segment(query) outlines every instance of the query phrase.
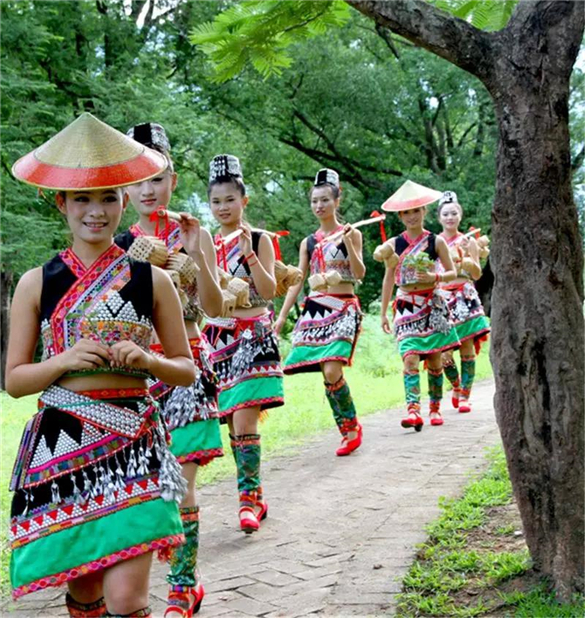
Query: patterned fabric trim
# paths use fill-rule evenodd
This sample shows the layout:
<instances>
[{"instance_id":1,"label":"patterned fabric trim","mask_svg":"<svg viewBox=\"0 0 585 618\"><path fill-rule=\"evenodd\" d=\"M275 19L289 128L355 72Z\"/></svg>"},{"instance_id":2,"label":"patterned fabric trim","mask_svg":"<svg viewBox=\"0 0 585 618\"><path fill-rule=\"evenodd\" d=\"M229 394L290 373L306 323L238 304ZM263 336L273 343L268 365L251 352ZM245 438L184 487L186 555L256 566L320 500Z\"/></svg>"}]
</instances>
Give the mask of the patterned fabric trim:
<instances>
[{"instance_id":1,"label":"patterned fabric trim","mask_svg":"<svg viewBox=\"0 0 585 618\"><path fill-rule=\"evenodd\" d=\"M162 550L168 547L179 545L184 542L184 534L178 534L172 535L146 543L136 545L103 557L98 560L92 561L72 569L50 576L41 578L31 583L19 587L13 590L12 595L15 599L27 594L51 587L57 587L63 585L72 580L84 575L96 572L110 567L119 562L153 551Z\"/></svg>"},{"instance_id":2,"label":"patterned fabric trim","mask_svg":"<svg viewBox=\"0 0 585 618\"><path fill-rule=\"evenodd\" d=\"M312 364L318 364L330 360L341 360L346 364L351 365L355 348L361 329L362 315L358 297L352 295L314 294L306 297L302 313L293 331L292 340L293 347L285 363L285 368L289 371ZM315 357L315 352L311 352L311 359L303 359L302 348L322 348L323 353ZM350 345L348 357L340 353L339 344L344 342Z\"/></svg>"},{"instance_id":3,"label":"patterned fabric trim","mask_svg":"<svg viewBox=\"0 0 585 618\"><path fill-rule=\"evenodd\" d=\"M123 250L114 243L87 269L70 248L59 254L62 260L77 278L75 282L59 301L49 321L43 320L41 327L43 343L43 361L72 347L81 337L108 344L123 340L131 340L144 350L148 350L153 328L150 317L138 316L131 302L125 302L118 292L131 280L130 261ZM117 367L115 372L129 375L146 376L144 371L128 367ZM83 375L89 373L112 372L110 366L100 370L96 370L68 373L72 375Z\"/></svg>"},{"instance_id":4,"label":"patterned fabric trim","mask_svg":"<svg viewBox=\"0 0 585 618\"><path fill-rule=\"evenodd\" d=\"M204 467L216 458L224 456L223 448L216 448L196 452L185 455L176 456L178 462L181 464L189 462L194 462L200 467Z\"/></svg>"}]
</instances>

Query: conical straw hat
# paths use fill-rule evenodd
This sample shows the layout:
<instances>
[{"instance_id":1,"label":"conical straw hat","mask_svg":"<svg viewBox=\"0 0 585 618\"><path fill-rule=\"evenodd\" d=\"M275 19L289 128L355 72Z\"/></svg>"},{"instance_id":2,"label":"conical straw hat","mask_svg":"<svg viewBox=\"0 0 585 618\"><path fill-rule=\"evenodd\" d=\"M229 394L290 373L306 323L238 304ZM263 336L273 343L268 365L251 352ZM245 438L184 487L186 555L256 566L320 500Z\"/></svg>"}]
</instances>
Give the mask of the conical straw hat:
<instances>
[{"instance_id":1,"label":"conical straw hat","mask_svg":"<svg viewBox=\"0 0 585 618\"><path fill-rule=\"evenodd\" d=\"M168 165L167 159L161 154L137 142L99 120L89 113L83 113L74 121L45 143L20 159L12 166L12 173L17 179L37 187L59 190L89 190L119 187L137 183L160 174Z\"/></svg>"},{"instance_id":2,"label":"conical straw hat","mask_svg":"<svg viewBox=\"0 0 585 618\"><path fill-rule=\"evenodd\" d=\"M397 212L417 208L431 203L437 200L442 196L442 192L431 189L411 181L407 180L393 195L384 202L381 208L386 211L392 211Z\"/></svg>"}]
</instances>

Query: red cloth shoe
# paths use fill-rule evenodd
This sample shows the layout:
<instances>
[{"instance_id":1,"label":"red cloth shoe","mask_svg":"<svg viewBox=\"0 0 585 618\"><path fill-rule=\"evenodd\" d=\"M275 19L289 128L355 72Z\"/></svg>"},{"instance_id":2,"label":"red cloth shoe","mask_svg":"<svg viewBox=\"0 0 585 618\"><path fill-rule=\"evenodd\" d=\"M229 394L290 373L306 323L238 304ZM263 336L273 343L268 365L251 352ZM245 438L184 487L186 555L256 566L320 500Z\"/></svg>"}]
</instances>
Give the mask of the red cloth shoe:
<instances>
[{"instance_id":1,"label":"red cloth shoe","mask_svg":"<svg viewBox=\"0 0 585 618\"><path fill-rule=\"evenodd\" d=\"M191 606L189 610L188 618L190 618L195 614L199 612L205 593L203 586L200 582L194 587L190 588L190 593L192 601Z\"/></svg>"},{"instance_id":2,"label":"red cloth shoe","mask_svg":"<svg viewBox=\"0 0 585 618\"><path fill-rule=\"evenodd\" d=\"M452 401L453 408L458 409L459 406L460 388L453 388L452 391L451 401Z\"/></svg>"},{"instance_id":3,"label":"red cloth shoe","mask_svg":"<svg viewBox=\"0 0 585 618\"><path fill-rule=\"evenodd\" d=\"M403 418L401 421L401 426L404 428L414 428L418 432L422 431L424 421L420 414L416 411L410 410L407 417Z\"/></svg>"},{"instance_id":4,"label":"red cloth shoe","mask_svg":"<svg viewBox=\"0 0 585 618\"><path fill-rule=\"evenodd\" d=\"M345 436L342 440L341 445L336 451L336 456L346 456L350 454L355 450L361 446L363 437L363 430L359 424L357 430L357 435L354 439L350 440Z\"/></svg>"},{"instance_id":5,"label":"red cloth shoe","mask_svg":"<svg viewBox=\"0 0 585 618\"><path fill-rule=\"evenodd\" d=\"M440 411L433 411L429 413L430 417L430 424L433 426L439 426L444 424L444 419L443 419Z\"/></svg>"},{"instance_id":6,"label":"red cloth shoe","mask_svg":"<svg viewBox=\"0 0 585 618\"><path fill-rule=\"evenodd\" d=\"M255 506L259 508L258 512L251 506L244 506L239 509L240 519L240 527L246 534L250 534L256 531L260 528L260 522L267 518L268 506L266 502L257 502Z\"/></svg>"},{"instance_id":7,"label":"red cloth shoe","mask_svg":"<svg viewBox=\"0 0 585 618\"><path fill-rule=\"evenodd\" d=\"M164 613L164 618L189 618L193 615L190 613L191 599L190 588L179 586L175 587L183 589L177 589L170 585L167 600L167 607Z\"/></svg>"},{"instance_id":8,"label":"red cloth shoe","mask_svg":"<svg viewBox=\"0 0 585 618\"><path fill-rule=\"evenodd\" d=\"M467 413L471 412L471 406L469 402L470 401L461 401L461 402L458 409L459 413Z\"/></svg>"}]
</instances>

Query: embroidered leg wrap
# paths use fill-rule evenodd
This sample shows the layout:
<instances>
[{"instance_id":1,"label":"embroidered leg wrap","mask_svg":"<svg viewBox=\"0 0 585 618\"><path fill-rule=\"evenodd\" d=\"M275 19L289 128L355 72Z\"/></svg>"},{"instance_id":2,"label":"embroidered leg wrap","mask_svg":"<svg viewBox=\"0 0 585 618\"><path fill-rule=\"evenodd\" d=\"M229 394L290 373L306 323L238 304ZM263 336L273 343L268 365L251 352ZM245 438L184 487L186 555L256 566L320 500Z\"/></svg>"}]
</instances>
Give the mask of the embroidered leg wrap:
<instances>
[{"instance_id":1,"label":"embroidered leg wrap","mask_svg":"<svg viewBox=\"0 0 585 618\"><path fill-rule=\"evenodd\" d=\"M438 368L434 368L428 367L428 384L430 403L430 412L439 412L441 401L443 394L443 371L442 367Z\"/></svg>"},{"instance_id":2,"label":"embroidered leg wrap","mask_svg":"<svg viewBox=\"0 0 585 618\"><path fill-rule=\"evenodd\" d=\"M407 408L408 412L420 413L420 380L419 369L414 370L405 370L403 373L405 393Z\"/></svg>"},{"instance_id":3,"label":"embroidered leg wrap","mask_svg":"<svg viewBox=\"0 0 585 618\"><path fill-rule=\"evenodd\" d=\"M148 605L147 607L140 609L134 611L134 612L127 614L113 614L108 612L104 615L111 618L148 618L152 616L152 610Z\"/></svg>"},{"instance_id":4,"label":"embroidered leg wrap","mask_svg":"<svg viewBox=\"0 0 585 618\"><path fill-rule=\"evenodd\" d=\"M199 541L199 506L180 508L180 512L185 538L185 543L175 548L170 557L170 572L166 579L173 589L178 588L177 592L183 592L183 588L194 587L197 583L197 576L196 572Z\"/></svg>"},{"instance_id":5,"label":"embroidered leg wrap","mask_svg":"<svg viewBox=\"0 0 585 618\"><path fill-rule=\"evenodd\" d=\"M103 597L91 603L82 603L77 601L67 592L65 600L67 609L71 618L94 618L106 616L106 605Z\"/></svg>"},{"instance_id":6,"label":"embroidered leg wrap","mask_svg":"<svg viewBox=\"0 0 585 618\"><path fill-rule=\"evenodd\" d=\"M236 436L236 456L238 488L240 497L240 507L247 506L253 507L262 502L262 490L260 482L261 438L259 434L247 434L249 435Z\"/></svg>"},{"instance_id":7,"label":"embroidered leg wrap","mask_svg":"<svg viewBox=\"0 0 585 618\"><path fill-rule=\"evenodd\" d=\"M233 434L229 434L230 441L230 445L233 457L236 464L237 466L237 451L236 447L237 443L237 437L232 435Z\"/></svg>"},{"instance_id":8,"label":"embroidered leg wrap","mask_svg":"<svg viewBox=\"0 0 585 618\"><path fill-rule=\"evenodd\" d=\"M457 366L453 360L449 362L443 364L444 373L454 389L460 389L460 381L459 372Z\"/></svg>"},{"instance_id":9,"label":"embroidered leg wrap","mask_svg":"<svg viewBox=\"0 0 585 618\"><path fill-rule=\"evenodd\" d=\"M475 371L476 361L474 356L467 356L465 357L461 357L461 399L464 401L468 401L475 376Z\"/></svg>"},{"instance_id":10,"label":"embroidered leg wrap","mask_svg":"<svg viewBox=\"0 0 585 618\"><path fill-rule=\"evenodd\" d=\"M349 387L343 376L336 383L332 384L325 382L326 391L326 395L333 413L334 418L341 434L345 436L349 433L357 430L358 424L355 407L351 395Z\"/></svg>"}]
</instances>

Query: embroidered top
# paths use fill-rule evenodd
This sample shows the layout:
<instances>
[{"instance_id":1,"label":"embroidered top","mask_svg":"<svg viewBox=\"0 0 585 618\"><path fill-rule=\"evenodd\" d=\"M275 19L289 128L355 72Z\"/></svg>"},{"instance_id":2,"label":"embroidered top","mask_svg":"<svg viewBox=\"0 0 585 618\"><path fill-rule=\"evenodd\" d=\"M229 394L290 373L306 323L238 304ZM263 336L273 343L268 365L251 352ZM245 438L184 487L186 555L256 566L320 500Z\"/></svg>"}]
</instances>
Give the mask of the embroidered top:
<instances>
[{"instance_id":1,"label":"embroidered top","mask_svg":"<svg viewBox=\"0 0 585 618\"><path fill-rule=\"evenodd\" d=\"M270 303L260 295L254 283L250 268L246 262L245 257L239 245L239 236L235 238L226 244L220 234L216 234L214 240L217 252L217 262L218 266L228 273L247 282L249 286L249 296L251 307L265 307ZM259 244L262 233L257 231L252 231L252 249L258 255Z\"/></svg>"},{"instance_id":2,"label":"embroidered top","mask_svg":"<svg viewBox=\"0 0 585 618\"><path fill-rule=\"evenodd\" d=\"M399 260L395 270L395 282L397 286L417 283L416 276L416 272L417 268L413 261L417 259L426 259L436 264L439 257L436 251L436 235L424 229L422 234L412 240L405 231L395 239L395 252L399 256ZM435 267L425 266L423 270L434 270Z\"/></svg>"},{"instance_id":3,"label":"embroidered top","mask_svg":"<svg viewBox=\"0 0 585 618\"><path fill-rule=\"evenodd\" d=\"M189 321L200 322L203 316L203 312L201 308L198 293L196 281L187 286L183 286L183 290L187 297L188 301L183 310L183 316L184 320ZM180 240L180 228L176 222L170 221L158 235L159 239L164 240L169 252L179 252L186 253ZM127 252L136 237L149 235L137 224L133 224L127 231L117 235L114 240L116 244Z\"/></svg>"},{"instance_id":4,"label":"embroidered top","mask_svg":"<svg viewBox=\"0 0 585 618\"><path fill-rule=\"evenodd\" d=\"M457 272L457 278L465 278L471 280L472 278L468 272L461 268L461 261L463 257L463 251L459 245L459 242L463 235L463 234L459 232L449 239L444 233L439 234L445 241L453 257L455 251L458 255L459 260L453 259ZM443 272L445 270L439 260L437 264L437 272Z\"/></svg>"},{"instance_id":5,"label":"embroidered top","mask_svg":"<svg viewBox=\"0 0 585 618\"><path fill-rule=\"evenodd\" d=\"M111 345L120 341L131 340L144 350L148 351L153 332L152 316L153 306L153 290L151 264L132 261L117 244L113 244L87 269L71 249L65 250L44 264L40 313L43 348L42 360L48 359L73 347L79 339L84 338ZM143 377L150 377L145 371L129 367L112 367L106 366L93 369L69 372L65 375L89 375L97 373L113 373Z\"/></svg>"},{"instance_id":6,"label":"embroidered top","mask_svg":"<svg viewBox=\"0 0 585 618\"><path fill-rule=\"evenodd\" d=\"M341 230L342 226L331 232L326 234L319 230L306 238L307 242L307 249L309 254L310 270L310 274L323 273L336 270L341 276L342 282L355 284L357 281L352 273L346 245L342 240L338 245L335 240L332 242L327 241L323 242L325 237Z\"/></svg>"}]
</instances>

